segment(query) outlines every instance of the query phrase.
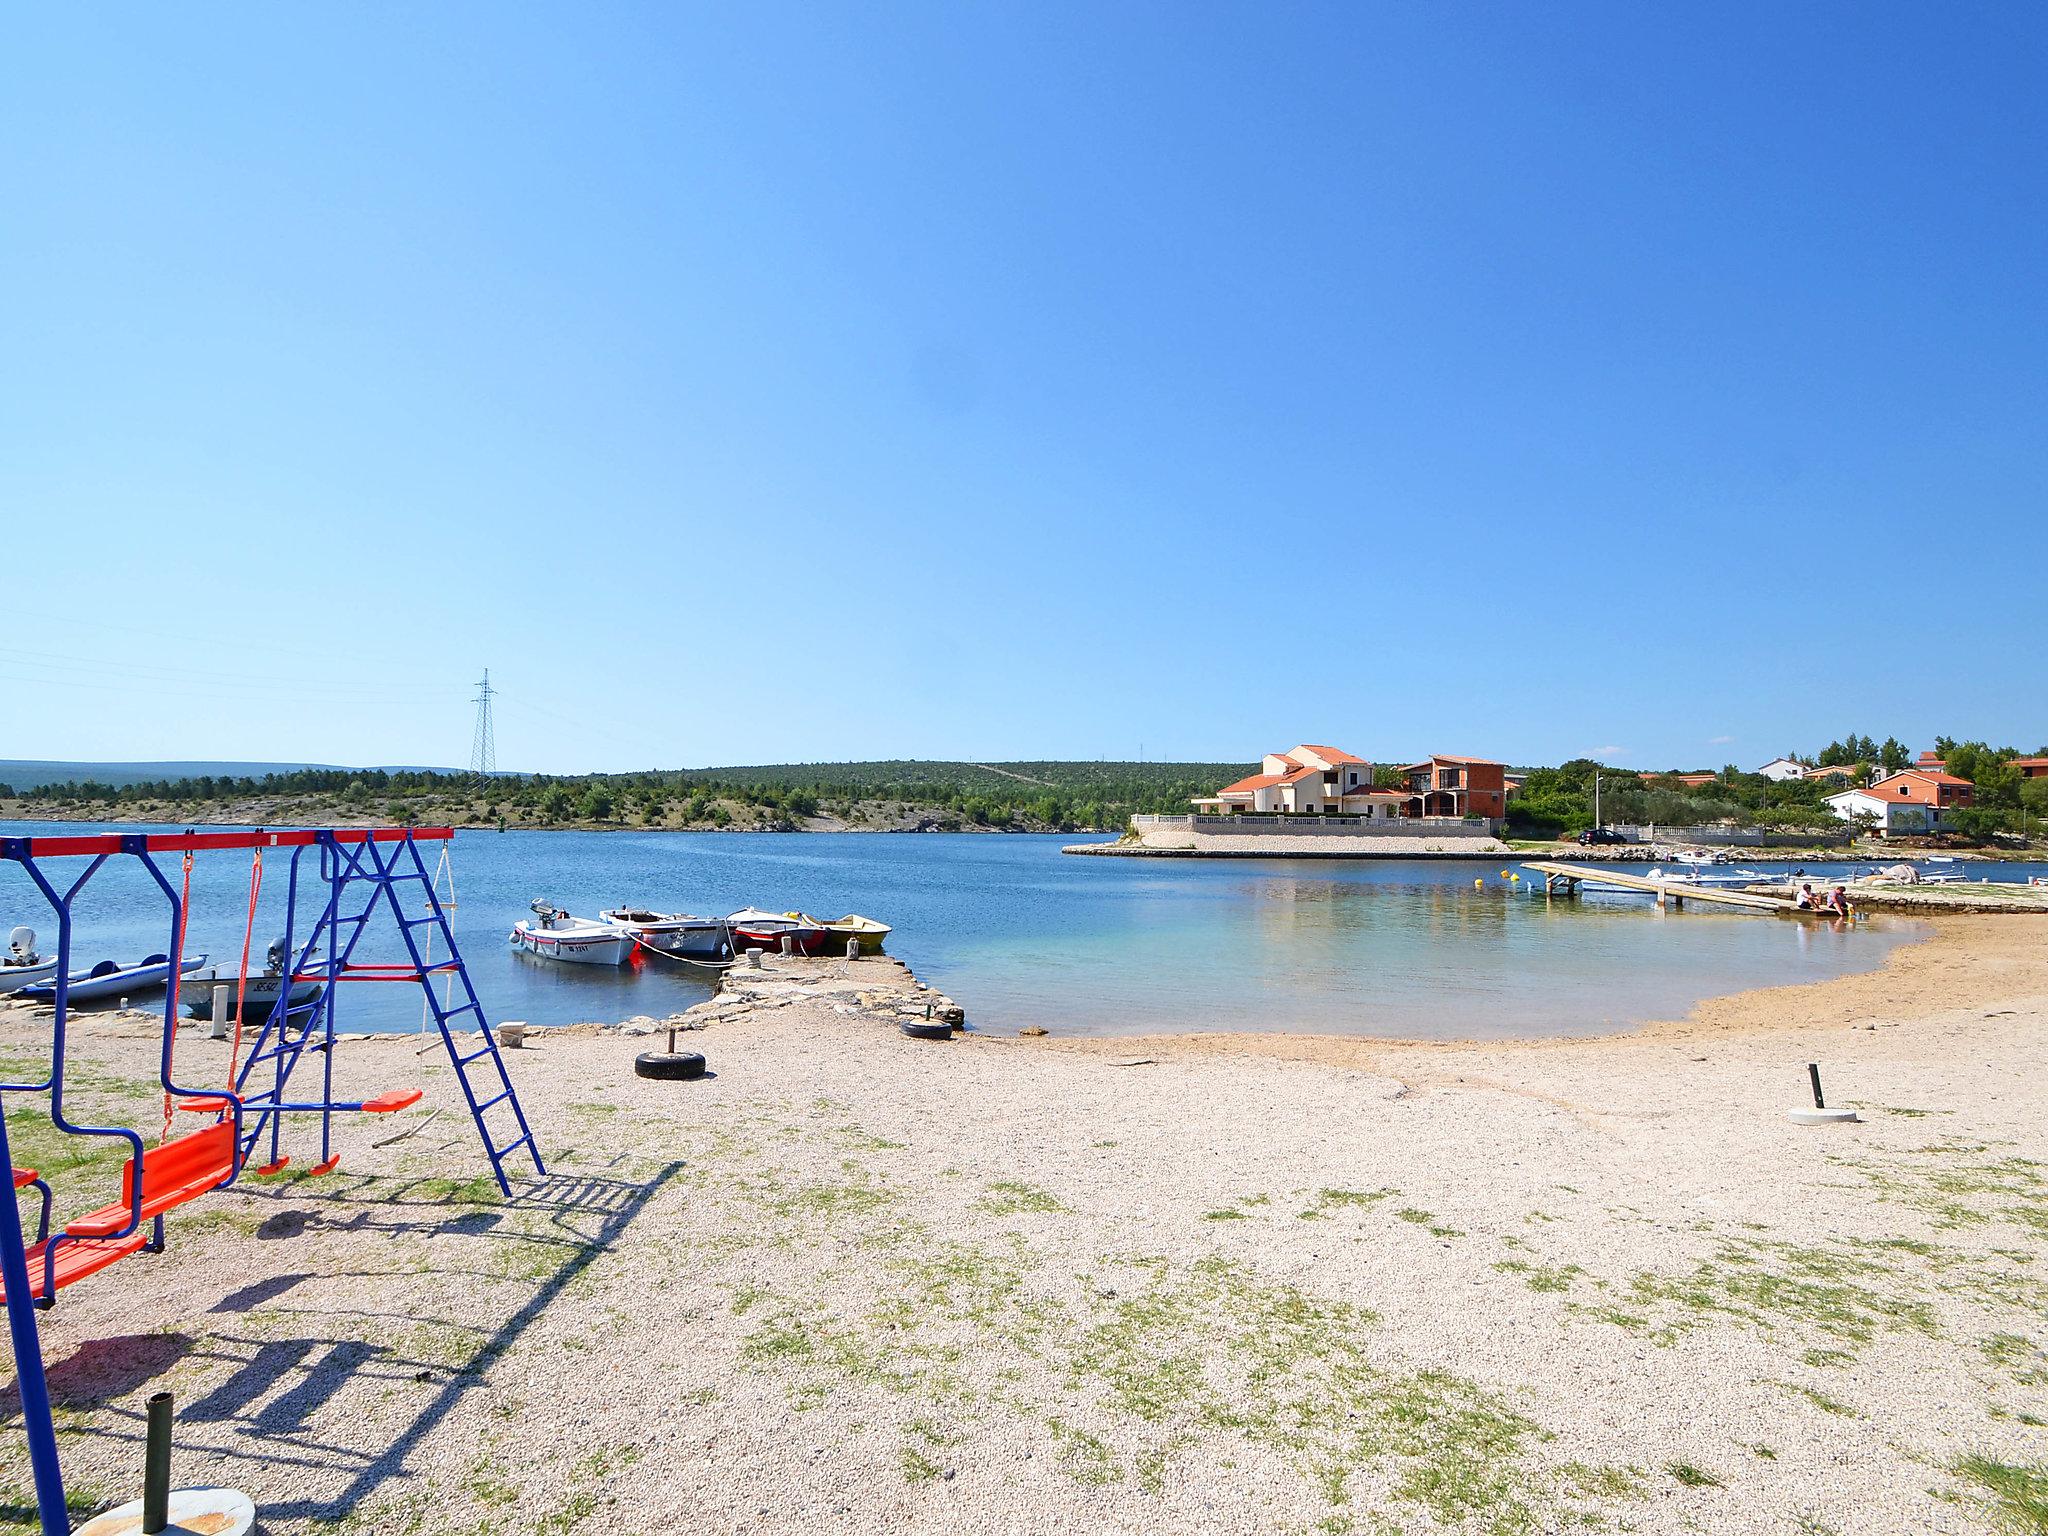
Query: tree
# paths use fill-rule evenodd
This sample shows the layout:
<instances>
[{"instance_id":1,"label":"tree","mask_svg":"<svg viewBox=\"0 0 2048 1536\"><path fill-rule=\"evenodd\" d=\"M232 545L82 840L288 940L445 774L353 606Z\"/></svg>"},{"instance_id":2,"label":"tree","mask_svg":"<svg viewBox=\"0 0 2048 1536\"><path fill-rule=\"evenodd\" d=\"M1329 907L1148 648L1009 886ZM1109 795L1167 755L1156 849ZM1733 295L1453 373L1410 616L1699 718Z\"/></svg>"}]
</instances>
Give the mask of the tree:
<instances>
[{"instance_id":1,"label":"tree","mask_svg":"<svg viewBox=\"0 0 2048 1536\"><path fill-rule=\"evenodd\" d=\"M575 805L567 788L560 784L550 784L539 799L539 810L545 819L556 821L568 819Z\"/></svg>"},{"instance_id":2,"label":"tree","mask_svg":"<svg viewBox=\"0 0 2048 1536\"><path fill-rule=\"evenodd\" d=\"M1910 760L1909 750L1895 738L1888 736L1876 754L1877 759L1888 772L1896 772L1906 767Z\"/></svg>"},{"instance_id":3,"label":"tree","mask_svg":"<svg viewBox=\"0 0 2048 1536\"><path fill-rule=\"evenodd\" d=\"M586 819L600 821L612 820L616 812L616 803L610 791L601 785L592 783L582 796L579 807L580 814Z\"/></svg>"}]
</instances>

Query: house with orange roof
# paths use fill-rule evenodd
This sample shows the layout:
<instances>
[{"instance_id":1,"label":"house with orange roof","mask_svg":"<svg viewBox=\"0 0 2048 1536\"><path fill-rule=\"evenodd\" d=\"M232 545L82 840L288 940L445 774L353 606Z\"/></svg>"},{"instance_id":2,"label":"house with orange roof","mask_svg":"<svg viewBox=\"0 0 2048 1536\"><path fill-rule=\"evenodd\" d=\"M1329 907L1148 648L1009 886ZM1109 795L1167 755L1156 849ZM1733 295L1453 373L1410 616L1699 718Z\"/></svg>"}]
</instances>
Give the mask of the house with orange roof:
<instances>
[{"instance_id":1,"label":"house with orange roof","mask_svg":"<svg viewBox=\"0 0 2048 1536\"><path fill-rule=\"evenodd\" d=\"M1328 745L1304 744L1282 753L1265 755L1259 772L1226 786L1215 795L1192 800L1197 810L1214 813L1347 814L1373 815L1379 801L1397 801L1402 797L1382 795L1373 789L1373 766L1369 761Z\"/></svg>"},{"instance_id":2,"label":"house with orange roof","mask_svg":"<svg viewBox=\"0 0 2048 1536\"><path fill-rule=\"evenodd\" d=\"M1840 819L1852 821L1869 815L1882 835L1939 831L1946 825L1949 812L1970 807L1974 802L1974 785L1968 780L1940 771L1912 768L1899 771L1865 787L1829 796L1825 802Z\"/></svg>"},{"instance_id":3,"label":"house with orange roof","mask_svg":"<svg viewBox=\"0 0 2048 1536\"><path fill-rule=\"evenodd\" d=\"M2009 766L2018 771L2022 778L2027 779L2048 777L2048 756L2018 757L2010 760Z\"/></svg>"}]
</instances>

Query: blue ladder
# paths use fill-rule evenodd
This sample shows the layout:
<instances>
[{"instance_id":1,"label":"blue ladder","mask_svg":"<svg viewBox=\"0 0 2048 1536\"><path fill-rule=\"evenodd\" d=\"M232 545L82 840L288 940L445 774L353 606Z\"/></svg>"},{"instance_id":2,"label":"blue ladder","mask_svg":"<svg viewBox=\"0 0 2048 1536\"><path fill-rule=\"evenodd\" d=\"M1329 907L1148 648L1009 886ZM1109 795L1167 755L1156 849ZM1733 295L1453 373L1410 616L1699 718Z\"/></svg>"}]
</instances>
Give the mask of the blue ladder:
<instances>
[{"instance_id":1,"label":"blue ladder","mask_svg":"<svg viewBox=\"0 0 2048 1536\"><path fill-rule=\"evenodd\" d=\"M350 979L354 952L381 907L388 907L426 999L502 1193L512 1195L504 1161L524 1146L537 1174L545 1174L544 1163L430 876L411 835L391 844L388 858L371 839L346 847L325 832L320 836L321 876L328 889L327 900L311 934L294 950L289 904L284 951L293 961L279 997L235 1079L240 1093L260 1067L270 1066L271 1094L246 1105L241 1151L246 1163L267 1128L271 1138L270 1171L281 1167L281 1114L297 1108L322 1113L322 1168L331 1166L331 1119L335 1108L332 1087L335 1000L341 984ZM286 1085L309 1047L324 1054L322 1096L318 1101L296 1106L285 1101ZM424 917L407 917L397 887L417 882L424 894ZM322 982L320 997L295 1006L290 1003L294 980L306 978ZM418 935L431 927L440 937L447 958L429 962ZM361 908L343 913L350 887L370 887ZM448 1000L437 994L432 981L438 976L450 980ZM291 895L297 896L298 852L293 853ZM294 1036L293 1021L304 1021Z\"/></svg>"}]
</instances>

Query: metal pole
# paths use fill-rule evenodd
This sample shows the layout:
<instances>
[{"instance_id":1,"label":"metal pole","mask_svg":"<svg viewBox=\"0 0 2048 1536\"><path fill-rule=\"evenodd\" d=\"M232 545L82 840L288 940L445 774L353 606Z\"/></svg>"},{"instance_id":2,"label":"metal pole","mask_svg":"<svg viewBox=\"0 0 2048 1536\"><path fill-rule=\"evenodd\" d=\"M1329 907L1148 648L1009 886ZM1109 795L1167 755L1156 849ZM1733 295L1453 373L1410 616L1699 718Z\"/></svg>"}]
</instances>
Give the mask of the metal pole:
<instances>
[{"instance_id":1,"label":"metal pole","mask_svg":"<svg viewBox=\"0 0 2048 1536\"><path fill-rule=\"evenodd\" d=\"M147 1430L142 1522L141 1529L145 1536L155 1536L168 1527L172 1413L173 1397L167 1390L151 1394L147 1402Z\"/></svg>"},{"instance_id":2,"label":"metal pole","mask_svg":"<svg viewBox=\"0 0 2048 1536\"><path fill-rule=\"evenodd\" d=\"M1825 1109L1820 1076L1817 1063L1809 1063L1808 1068L1814 1105L1815 1109Z\"/></svg>"},{"instance_id":3,"label":"metal pole","mask_svg":"<svg viewBox=\"0 0 2048 1536\"><path fill-rule=\"evenodd\" d=\"M0 1219L0 1281L5 1283L7 1313L23 1422L28 1442L37 1510L43 1536L68 1536L70 1525L33 1304L23 1235L17 1206L10 1198ZM0 1103L0 1161L13 1168L5 1128L4 1103Z\"/></svg>"}]
</instances>

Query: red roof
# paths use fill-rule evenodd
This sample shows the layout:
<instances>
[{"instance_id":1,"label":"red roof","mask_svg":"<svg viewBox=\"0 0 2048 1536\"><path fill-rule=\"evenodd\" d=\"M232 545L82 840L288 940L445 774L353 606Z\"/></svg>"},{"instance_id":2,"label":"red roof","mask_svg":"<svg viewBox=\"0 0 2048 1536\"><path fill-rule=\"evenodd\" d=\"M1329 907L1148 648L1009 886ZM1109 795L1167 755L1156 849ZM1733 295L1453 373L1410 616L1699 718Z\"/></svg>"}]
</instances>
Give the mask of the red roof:
<instances>
[{"instance_id":1,"label":"red roof","mask_svg":"<svg viewBox=\"0 0 2048 1536\"><path fill-rule=\"evenodd\" d=\"M1297 750L1306 750L1316 754L1325 761L1333 765L1350 764L1364 764L1366 760L1332 747L1314 744L1302 744Z\"/></svg>"},{"instance_id":2,"label":"red roof","mask_svg":"<svg viewBox=\"0 0 2048 1536\"><path fill-rule=\"evenodd\" d=\"M2048 767L2048 756L2017 757L2010 760L2010 766L2021 769Z\"/></svg>"},{"instance_id":3,"label":"red roof","mask_svg":"<svg viewBox=\"0 0 2048 1536\"><path fill-rule=\"evenodd\" d=\"M1940 789L1944 787L1972 787L1970 781L1942 772L1908 769L1891 776L1872 786L1868 792L1890 799L1929 805L1939 804Z\"/></svg>"},{"instance_id":4,"label":"red roof","mask_svg":"<svg viewBox=\"0 0 2048 1536\"><path fill-rule=\"evenodd\" d=\"M1262 774L1249 777L1227 786L1218 795L1229 795L1239 793L1249 793L1281 783L1283 776L1278 774Z\"/></svg>"}]
</instances>

